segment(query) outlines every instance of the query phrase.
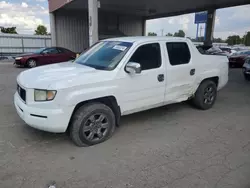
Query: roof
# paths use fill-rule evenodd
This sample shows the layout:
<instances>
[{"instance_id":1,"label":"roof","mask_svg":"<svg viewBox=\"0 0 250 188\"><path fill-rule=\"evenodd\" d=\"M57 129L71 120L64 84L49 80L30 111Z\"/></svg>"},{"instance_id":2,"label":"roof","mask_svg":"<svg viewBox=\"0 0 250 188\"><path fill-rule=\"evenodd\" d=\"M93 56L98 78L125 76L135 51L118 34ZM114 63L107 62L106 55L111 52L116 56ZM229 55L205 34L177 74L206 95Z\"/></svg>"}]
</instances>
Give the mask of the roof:
<instances>
[{"instance_id":1,"label":"roof","mask_svg":"<svg viewBox=\"0 0 250 188\"><path fill-rule=\"evenodd\" d=\"M131 42L131 43L138 42L147 42L164 41L170 40L173 41L171 40L181 41L185 41L190 40L186 38L174 37L170 37L164 36L166 37L149 36L137 36L135 37L125 37L113 38L102 40L105 41L114 41Z\"/></svg>"},{"instance_id":2,"label":"roof","mask_svg":"<svg viewBox=\"0 0 250 188\"><path fill-rule=\"evenodd\" d=\"M99 0L100 4L99 11L111 12L119 14L124 15L140 16L146 19L153 19L163 17L174 16L184 14L191 13L213 9L223 8L228 7L249 4L249 0L173 0L124 0ZM53 12L59 9L66 12L63 13L66 15L68 10L77 11L75 10L83 11L88 9L88 0L49 0L49 11Z\"/></svg>"}]
</instances>

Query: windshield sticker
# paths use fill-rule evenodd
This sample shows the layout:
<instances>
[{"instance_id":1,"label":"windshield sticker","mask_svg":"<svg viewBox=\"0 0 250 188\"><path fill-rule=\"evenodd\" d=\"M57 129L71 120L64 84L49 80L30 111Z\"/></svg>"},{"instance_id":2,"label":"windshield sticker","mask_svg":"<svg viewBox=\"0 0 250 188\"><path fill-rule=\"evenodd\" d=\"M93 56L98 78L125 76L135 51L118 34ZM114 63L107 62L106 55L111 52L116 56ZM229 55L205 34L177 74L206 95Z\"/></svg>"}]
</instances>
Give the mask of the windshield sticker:
<instances>
[{"instance_id":1,"label":"windshield sticker","mask_svg":"<svg viewBox=\"0 0 250 188\"><path fill-rule=\"evenodd\" d=\"M112 48L114 49L122 51L124 51L128 48L126 46L116 45Z\"/></svg>"}]
</instances>

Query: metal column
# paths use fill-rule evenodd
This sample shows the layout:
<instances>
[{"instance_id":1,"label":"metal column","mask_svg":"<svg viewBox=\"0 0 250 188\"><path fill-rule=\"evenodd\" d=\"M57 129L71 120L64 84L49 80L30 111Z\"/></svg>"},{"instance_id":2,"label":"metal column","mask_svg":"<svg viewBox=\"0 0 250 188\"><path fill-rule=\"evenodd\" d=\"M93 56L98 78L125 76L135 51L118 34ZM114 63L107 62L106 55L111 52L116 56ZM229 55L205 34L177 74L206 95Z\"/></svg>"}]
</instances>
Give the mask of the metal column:
<instances>
[{"instance_id":1,"label":"metal column","mask_svg":"<svg viewBox=\"0 0 250 188\"><path fill-rule=\"evenodd\" d=\"M50 13L50 22L51 34L52 46L56 46L57 45L56 36L56 24L55 17L54 13Z\"/></svg>"},{"instance_id":2,"label":"metal column","mask_svg":"<svg viewBox=\"0 0 250 188\"><path fill-rule=\"evenodd\" d=\"M205 39L204 44L207 45L212 45L213 38L214 28L215 23L216 11L215 9L211 10L208 10L208 16L205 31Z\"/></svg>"},{"instance_id":3,"label":"metal column","mask_svg":"<svg viewBox=\"0 0 250 188\"><path fill-rule=\"evenodd\" d=\"M143 18L142 21L142 36L146 36L146 19Z\"/></svg>"},{"instance_id":4,"label":"metal column","mask_svg":"<svg viewBox=\"0 0 250 188\"><path fill-rule=\"evenodd\" d=\"M98 32L98 0L88 0L88 7L89 23L89 46L91 46L96 43L99 39Z\"/></svg>"}]
</instances>

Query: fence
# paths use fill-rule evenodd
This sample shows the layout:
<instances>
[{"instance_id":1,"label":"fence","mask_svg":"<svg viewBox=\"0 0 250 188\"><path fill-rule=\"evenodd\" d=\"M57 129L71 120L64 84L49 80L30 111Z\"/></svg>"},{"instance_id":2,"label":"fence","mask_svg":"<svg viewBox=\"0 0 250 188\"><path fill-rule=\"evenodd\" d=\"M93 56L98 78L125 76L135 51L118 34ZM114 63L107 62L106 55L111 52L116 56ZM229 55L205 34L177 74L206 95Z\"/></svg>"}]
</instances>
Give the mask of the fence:
<instances>
[{"instance_id":1,"label":"fence","mask_svg":"<svg viewBox=\"0 0 250 188\"><path fill-rule=\"evenodd\" d=\"M0 56L14 56L19 54L33 52L38 49L41 48L46 47L50 47L51 45L51 38L50 36L34 35L29 35L9 34L4 34L0 33Z\"/></svg>"}]
</instances>

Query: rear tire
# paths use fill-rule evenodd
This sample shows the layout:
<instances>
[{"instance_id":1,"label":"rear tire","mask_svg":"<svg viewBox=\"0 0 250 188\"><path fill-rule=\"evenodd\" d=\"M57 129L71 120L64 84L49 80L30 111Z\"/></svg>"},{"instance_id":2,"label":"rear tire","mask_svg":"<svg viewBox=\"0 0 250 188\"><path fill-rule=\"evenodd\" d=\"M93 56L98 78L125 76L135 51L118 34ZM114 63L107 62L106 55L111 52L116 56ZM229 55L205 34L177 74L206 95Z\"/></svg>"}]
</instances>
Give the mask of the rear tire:
<instances>
[{"instance_id":1,"label":"rear tire","mask_svg":"<svg viewBox=\"0 0 250 188\"><path fill-rule=\"evenodd\" d=\"M37 66L37 61L33 59L29 59L27 62L27 66L30 68L33 68Z\"/></svg>"},{"instance_id":2,"label":"rear tire","mask_svg":"<svg viewBox=\"0 0 250 188\"><path fill-rule=\"evenodd\" d=\"M217 88L216 84L213 81L209 80L205 80L207 81L203 81L198 88L193 99L192 100L192 104L197 108L203 110L207 110L211 108L214 104L216 100L217 96Z\"/></svg>"},{"instance_id":3,"label":"rear tire","mask_svg":"<svg viewBox=\"0 0 250 188\"><path fill-rule=\"evenodd\" d=\"M82 106L73 114L70 126L70 136L72 140L75 144L76 145L80 147L85 147L98 144L103 142L110 138L113 134L115 130L116 126L116 121L115 116L113 112L109 107L104 104L100 103L91 103Z\"/></svg>"}]
</instances>

